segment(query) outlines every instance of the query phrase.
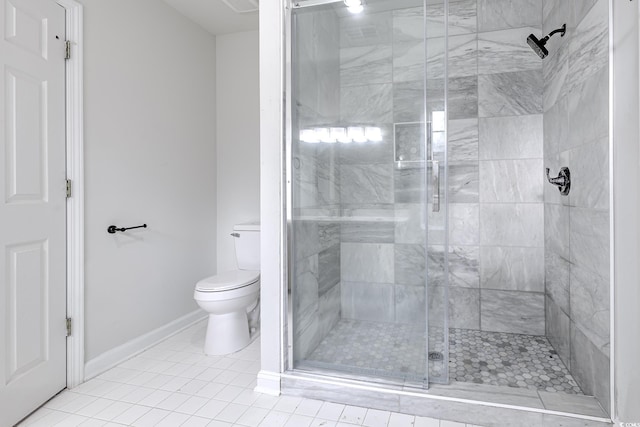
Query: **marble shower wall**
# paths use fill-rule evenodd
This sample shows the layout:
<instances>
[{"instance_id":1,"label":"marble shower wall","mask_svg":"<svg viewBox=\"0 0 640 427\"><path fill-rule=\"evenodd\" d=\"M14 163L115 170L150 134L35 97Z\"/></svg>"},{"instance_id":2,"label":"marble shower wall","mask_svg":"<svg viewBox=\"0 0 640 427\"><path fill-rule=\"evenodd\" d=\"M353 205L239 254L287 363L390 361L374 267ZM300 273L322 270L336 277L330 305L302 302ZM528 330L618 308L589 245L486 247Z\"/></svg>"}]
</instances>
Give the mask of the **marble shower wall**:
<instances>
[{"instance_id":1,"label":"marble shower wall","mask_svg":"<svg viewBox=\"0 0 640 427\"><path fill-rule=\"evenodd\" d=\"M341 297L343 318L392 322L424 324L426 263L424 231L424 149L421 143L423 104L423 67L424 37L423 7L341 17L340 22L340 114L342 123L378 126L383 129L383 142L362 144L340 144L340 174L341 214L344 219L341 225ZM440 80L431 90L435 93L442 93L442 74ZM441 94L432 107L441 108L443 98ZM400 168L395 157L406 160Z\"/></svg>"},{"instance_id":2,"label":"marble shower wall","mask_svg":"<svg viewBox=\"0 0 640 427\"><path fill-rule=\"evenodd\" d=\"M609 350L610 336L609 285L609 138L608 115L609 104L608 41L608 0L544 0L543 32L548 32L567 22L568 31L564 38L552 38L548 45L551 56L544 60L544 142L545 164L554 174L563 166L568 166L571 172L572 188L568 197L561 197L555 188L545 184L545 269L546 321L547 335L561 358L585 393L595 395L605 409L609 410Z\"/></svg>"},{"instance_id":3,"label":"marble shower wall","mask_svg":"<svg viewBox=\"0 0 640 427\"><path fill-rule=\"evenodd\" d=\"M479 168L480 322L482 330L542 335L545 331L544 304L544 217L543 194L543 137L542 95L543 89L542 60L527 46L526 39L530 33L540 34L542 25L542 3L538 0L478 0L478 31L477 35Z\"/></svg>"},{"instance_id":4,"label":"marble shower wall","mask_svg":"<svg viewBox=\"0 0 640 427\"><path fill-rule=\"evenodd\" d=\"M544 297L543 104L542 62L524 42L529 33L542 31L542 3L537 0L453 0L449 2L449 228L449 317L450 327L543 335L545 331ZM424 165L411 160L424 160L424 151L417 142L420 135L410 128L423 119L423 9L419 7L341 19L340 45L341 117L344 121L362 121L383 124L387 130L383 144L369 147L341 146L341 209L351 212L358 209L361 214L397 219L385 222L342 226L342 315L359 319L373 316L388 321L423 321L418 314L424 303L424 225L421 216ZM427 4L427 113L444 109L444 33L443 6L439 4ZM444 235L436 230L444 225L442 216L429 216L430 231L428 265L434 295L429 304L432 313L442 313L443 277ZM384 267L386 275L372 271ZM394 123L396 129L394 158Z\"/></svg>"},{"instance_id":5,"label":"marble shower wall","mask_svg":"<svg viewBox=\"0 0 640 427\"><path fill-rule=\"evenodd\" d=\"M309 144L293 140L293 202L295 207L293 214L293 250L294 258L292 275L294 291L292 295L294 339L294 360L301 360L309 354L335 325L340 317L340 227L333 215L340 203L340 171L336 147L324 144ZM297 34L294 58L295 81L294 136L298 129L332 123L339 119L338 114L340 104L339 81L339 58L338 19L334 11L327 9L310 13L302 12L296 15Z\"/></svg>"}]
</instances>

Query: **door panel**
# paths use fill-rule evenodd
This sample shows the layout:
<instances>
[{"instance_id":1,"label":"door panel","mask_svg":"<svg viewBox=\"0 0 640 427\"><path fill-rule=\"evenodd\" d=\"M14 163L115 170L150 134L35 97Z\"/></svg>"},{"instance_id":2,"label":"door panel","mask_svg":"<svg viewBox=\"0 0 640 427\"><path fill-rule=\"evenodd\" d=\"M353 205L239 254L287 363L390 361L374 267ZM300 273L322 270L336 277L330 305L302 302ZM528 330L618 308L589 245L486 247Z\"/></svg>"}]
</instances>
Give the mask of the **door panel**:
<instances>
[{"instance_id":1,"label":"door panel","mask_svg":"<svg viewBox=\"0 0 640 427\"><path fill-rule=\"evenodd\" d=\"M14 425L66 386L66 223L65 118L65 62L64 57L65 11L53 0L2 0L0 54L2 81L0 85L0 137L3 143L0 149L0 239L0 342L0 425Z\"/></svg>"}]
</instances>

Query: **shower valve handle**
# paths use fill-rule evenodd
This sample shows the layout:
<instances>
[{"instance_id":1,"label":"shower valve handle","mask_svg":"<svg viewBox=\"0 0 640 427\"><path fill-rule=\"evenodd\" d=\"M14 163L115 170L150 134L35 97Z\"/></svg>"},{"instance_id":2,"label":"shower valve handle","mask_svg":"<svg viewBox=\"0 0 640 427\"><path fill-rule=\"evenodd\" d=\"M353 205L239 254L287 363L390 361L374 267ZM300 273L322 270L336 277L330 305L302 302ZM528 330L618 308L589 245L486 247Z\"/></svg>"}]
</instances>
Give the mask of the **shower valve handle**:
<instances>
[{"instance_id":1,"label":"shower valve handle","mask_svg":"<svg viewBox=\"0 0 640 427\"><path fill-rule=\"evenodd\" d=\"M562 167L557 177L553 178L549 176L550 169L546 167L546 175L548 182L553 185L557 186L562 196L563 195L568 195L570 191L571 182L570 177L570 172L568 167Z\"/></svg>"}]
</instances>

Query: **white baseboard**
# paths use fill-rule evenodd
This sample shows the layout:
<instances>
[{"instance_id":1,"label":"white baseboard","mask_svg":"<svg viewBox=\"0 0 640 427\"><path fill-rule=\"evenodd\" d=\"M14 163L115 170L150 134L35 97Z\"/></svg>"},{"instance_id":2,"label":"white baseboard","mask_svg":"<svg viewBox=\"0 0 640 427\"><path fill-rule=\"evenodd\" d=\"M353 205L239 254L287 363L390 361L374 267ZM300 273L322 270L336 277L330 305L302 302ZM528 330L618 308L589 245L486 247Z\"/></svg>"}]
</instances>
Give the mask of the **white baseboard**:
<instances>
[{"instance_id":1,"label":"white baseboard","mask_svg":"<svg viewBox=\"0 0 640 427\"><path fill-rule=\"evenodd\" d=\"M194 324L206 318L207 314L202 310L198 309L161 327L147 333L102 354L92 359L85 364L84 373L85 373L84 382L103 373L108 370L146 350L156 344L164 340Z\"/></svg>"},{"instance_id":2,"label":"white baseboard","mask_svg":"<svg viewBox=\"0 0 640 427\"><path fill-rule=\"evenodd\" d=\"M274 396L280 396L281 385L280 381L281 377L279 373L264 371L261 370L257 376L257 384L253 391Z\"/></svg>"}]
</instances>

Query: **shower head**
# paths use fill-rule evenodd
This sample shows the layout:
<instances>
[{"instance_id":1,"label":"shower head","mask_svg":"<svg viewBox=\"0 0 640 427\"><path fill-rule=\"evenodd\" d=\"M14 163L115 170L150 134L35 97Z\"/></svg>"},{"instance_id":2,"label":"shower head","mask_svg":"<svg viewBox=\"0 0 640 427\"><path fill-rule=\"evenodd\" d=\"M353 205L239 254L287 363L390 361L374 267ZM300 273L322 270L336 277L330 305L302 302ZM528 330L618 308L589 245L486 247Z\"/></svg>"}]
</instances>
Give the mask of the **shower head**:
<instances>
[{"instance_id":1,"label":"shower head","mask_svg":"<svg viewBox=\"0 0 640 427\"><path fill-rule=\"evenodd\" d=\"M561 37L564 37L566 30L566 23L562 27L553 31L546 36L539 40L534 34L530 34L527 38L527 42L529 45L541 59L544 59L549 53L545 46L548 41L550 37L557 33L561 33Z\"/></svg>"},{"instance_id":2,"label":"shower head","mask_svg":"<svg viewBox=\"0 0 640 427\"><path fill-rule=\"evenodd\" d=\"M534 34L530 34L527 39L527 42L529 45L541 59L544 59L549 53L545 46L548 37L546 37L541 40L538 39Z\"/></svg>"}]
</instances>

